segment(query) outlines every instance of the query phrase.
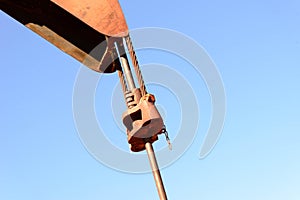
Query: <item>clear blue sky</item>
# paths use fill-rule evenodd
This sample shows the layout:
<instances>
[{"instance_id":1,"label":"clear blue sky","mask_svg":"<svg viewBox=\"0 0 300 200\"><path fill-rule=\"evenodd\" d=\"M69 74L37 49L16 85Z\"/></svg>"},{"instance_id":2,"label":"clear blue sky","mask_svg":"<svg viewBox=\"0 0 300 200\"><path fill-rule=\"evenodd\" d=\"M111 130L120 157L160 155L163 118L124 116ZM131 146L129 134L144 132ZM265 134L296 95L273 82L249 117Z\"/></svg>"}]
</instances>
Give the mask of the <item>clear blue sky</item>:
<instances>
[{"instance_id":1,"label":"clear blue sky","mask_svg":"<svg viewBox=\"0 0 300 200\"><path fill-rule=\"evenodd\" d=\"M191 1L130 1L120 0L129 28L156 27L169 28L186 34L203 46L216 64L223 80L227 99L227 111L223 133L218 143L210 155L201 161L198 156L208 124L210 112L209 95L203 82L193 79L193 75L183 71L186 77L191 77L192 86L199 84L198 98L201 115L198 134L189 150L176 162L162 171L169 198L173 200L190 199L225 200L269 200L300 200L300 174L300 50L300 2L295 0L281 1ZM132 174L115 171L99 163L84 148L77 133L73 119L72 106L73 86L80 64L0 11L1 72L0 77L0 199L15 200L29 200L42 199L46 200L143 199L149 200L158 199L152 174ZM138 54L141 63L158 62L174 64L173 60L162 52L161 58L159 52L148 55L146 51ZM161 89L151 85L151 90L165 109L167 117L172 111ZM117 141L121 148L126 147L126 140L122 134L113 131L111 140ZM165 145L163 139L156 146ZM168 126L177 128L171 121ZM105 93L106 97L110 97L110 93ZM116 80L117 76L110 76ZM101 93L99 88L97 95Z\"/></svg>"}]
</instances>

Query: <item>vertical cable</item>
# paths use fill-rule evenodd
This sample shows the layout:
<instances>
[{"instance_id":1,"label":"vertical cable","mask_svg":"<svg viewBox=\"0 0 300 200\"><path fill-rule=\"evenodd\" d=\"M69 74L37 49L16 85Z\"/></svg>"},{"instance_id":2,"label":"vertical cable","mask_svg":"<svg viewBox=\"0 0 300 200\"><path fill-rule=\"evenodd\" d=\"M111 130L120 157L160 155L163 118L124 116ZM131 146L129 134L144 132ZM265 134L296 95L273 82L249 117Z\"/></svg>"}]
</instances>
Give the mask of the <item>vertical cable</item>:
<instances>
[{"instance_id":1,"label":"vertical cable","mask_svg":"<svg viewBox=\"0 0 300 200\"><path fill-rule=\"evenodd\" d=\"M143 95L147 94L146 88L144 82L140 68L138 62L135 52L133 48L132 43L130 36L127 36L125 39L130 56L133 64L138 81L140 88L142 96L145 96Z\"/></svg>"},{"instance_id":2,"label":"vertical cable","mask_svg":"<svg viewBox=\"0 0 300 200\"><path fill-rule=\"evenodd\" d=\"M118 72L119 77L122 88L123 94L124 94L128 91L124 76L122 69L119 69Z\"/></svg>"}]
</instances>

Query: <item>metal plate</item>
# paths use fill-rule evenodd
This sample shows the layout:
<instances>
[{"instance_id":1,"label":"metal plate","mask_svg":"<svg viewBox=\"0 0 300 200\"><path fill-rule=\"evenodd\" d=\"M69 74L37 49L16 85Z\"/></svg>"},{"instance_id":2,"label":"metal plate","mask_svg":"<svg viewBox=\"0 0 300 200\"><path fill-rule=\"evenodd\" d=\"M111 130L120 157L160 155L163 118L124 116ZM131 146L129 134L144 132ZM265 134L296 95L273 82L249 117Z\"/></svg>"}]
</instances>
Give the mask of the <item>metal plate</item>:
<instances>
[{"instance_id":1,"label":"metal plate","mask_svg":"<svg viewBox=\"0 0 300 200\"><path fill-rule=\"evenodd\" d=\"M105 72L114 72L116 64L113 60L109 60L112 55L106 55L114 51L113 46L106 44L111 44L120 37L125 36L128 32L127 26L121 9L117 0L52 0L21 0L0 0L0 9L41 36L66 53L92 69L99 72L104 72L102 65L111 63ZM102 42L107 45L102 51L98 51L96 55L89 55L94 48ZM117 37L109 37L113 35L117 35ZM105 60L104 64L100 62Z\"/></svg>"}]
</instances>

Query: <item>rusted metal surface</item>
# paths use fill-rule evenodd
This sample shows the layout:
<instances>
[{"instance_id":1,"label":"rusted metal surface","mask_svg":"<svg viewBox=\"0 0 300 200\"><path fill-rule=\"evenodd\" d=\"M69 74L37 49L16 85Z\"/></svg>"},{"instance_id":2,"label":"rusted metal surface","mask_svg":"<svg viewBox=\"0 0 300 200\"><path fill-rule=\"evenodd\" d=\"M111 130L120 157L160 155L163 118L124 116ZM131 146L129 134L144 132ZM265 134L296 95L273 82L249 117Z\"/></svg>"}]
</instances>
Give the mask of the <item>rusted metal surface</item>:
<instances>
[{"instance_id":1,"label":"rusted metal surface","mask_svg":"<svg viewBox=\"0 0 300 200\"><path fill-rule=\"evenodd\" d=\"M136 152L145 150L145 143L147 142L152 143L158 140L158 134L161 134L164 126L163 120L157 109L155 105L155 98L153 94L148 94L146 89L139 65L129 36L127 36L123 42L116 45L120 56L119 60L122 64L119 70L119 75L121 84L125 99L128 109L122 114L123 123L127 129L127 136L128 142L130 146L131 151ZM131 63L133 63L135 75L137 81L137 85L133 76L132 71L129 65L127 54L130 54ZM126 45L129 52L125 51L124 45ZM138 85L138 88L135 86Z\"/></svg>"},{"instance_id":2,"label":"rusted metal surface","mask_svg":"<svg viewBox=\"0 0 300 200\"><path fill-rule=\"evenodd\" d=\"M164 133L166 136L167 141L169 140L167 132L163 123L162 117L160 115L155 105L155 99L154 95L146 93L147 94L142 95L141 88L136 88L131 70L128 64L127 56L125 54L121 53L121 58L122 68L118 69L119 73L120 80L126 103L128 108L123 114L123 122L127 129L128 142L130 146L131 151L137 152L142 151L146 149L156 185L160 200L167 200L167 197L160 172L152 145L152 143L158 140L158 135ZM135 69L136 75L139 80L139 85L144 87L144 93L146 90L135 54L130 56L133 63L136 59ZM123 52L122 45L117 45L119 52ZM134 51L132 46L128 48L130 51Z\"/></svg>"},{"instance_id":3,"label":"rusted metal surface","mask_svg":"<svg viewBox=\"0 0 300 200\"><path fill-rule=\"evenodd\" d=\"M118 0L14 0L0 0L0 9L17 20L24 25L41 36L66 53L70 55L90 68L96 71L110 73L118 70L123 92L128 108L123 114L123 122L127 129L128 142L132 151L138 152L146 149L149 159L158 191L161 200L166 200L167 198L158 166L153 148L152 143L158 140L158 135L164 133L168 142L169 141L167 133L164 126L163 120L158 111L155 105L155 98L153 94L148 94L144 82L134 50L128 32L128 28L121 9ZM139 88L137 88L129 65L127 55L125 51L123 38L124 39L134 68Z\"/></svg>"},{"instance_id":4,"label":"rusted metal surface","mask_svg":"<svg viewBox=\"0 0 300 200\"><path fill-rule=\"evenodd\" d=\"M131 151L136 152L145 150L145 143L147 142L152 143L158 140L158 135L163 133L163 129L164 125L163 120L157 109L155 105L155 98L153 94L148 94L146 89L140 68L138 64L137 58L133 48L132 43L129 36L126 36L123 42L116 45L120 56L121 68L119 72L120 81L128 109L122 114L123 123L127 129L127 136L128 142L130 146ZM136 79L134 79L131 69L129 65L127 54L129 54L129 58L130 58L133 65ZM124 45L126 45L129 52L125 51ZM137 80L137 83L134 81ZM138 85L138 88L135 86Z\"/></svg>"},{"instance_id":5,"label":"rusted metal surface","mask_svg":"<svg viewBox=\"0 0 300 200\"><path fill-rule=\"evenodd\" d=\"M81 62L85 62L86 65L90 68L96 71L98 70L99 66L99 61L91 56L87 54L82 50L78 48L68 41L58 35L54 32L48 28L44 26L40 26L36 24L30 23L25 25L27 27L44 38L63 51L76 59Z\"/></svg>"},{"instance_id":6,"label":"rusted metal surface","mask_svg":"<svg viewBox=\"0 0 300 200\"><path fill-rule=\"evenodd\" d=\"M142 97L139 101L137 105L129 109L123 113L123 122L127 129L128 141L131 147L131 151L137 152L145 150L145 142L153 143L158 139L157 135L161 133L163 126L164 126L163 121L155 105L155 100L154 95L150 94L146 94L146 95Z\"/></svg>"},{"instance_id":7,"label":"rusted metal surface","mask_svg":"<svg viewBox=\"0 0 300 200\"><path fill-rule=\"evenodd\" d=\"M119 4L118 0L50 0L55 3L69 12L84 22L99 32L106 35L111 36L115 36L124 37L128 35L128 29L123 13Z\"/></svg>"},{"instance_id":8,"label":"rusted metal surface","mask_svg":"<svg viewBox=\"0 0 300 200\"><path fill-rule=\"evenodd\" d=\"M116 53L113 45L114 41L119 41L119 37L128 34L127 26L121 9L117 0L13 0L0 0L0 9L53 44L60 49L92 69L99 72L114 72L119 64L118 62L114 60ZM94 54L90 55L90 52L102 42L103 47ZM117 35L117 37L109 37L113 35Z\"/></svg>"}]
</instances>

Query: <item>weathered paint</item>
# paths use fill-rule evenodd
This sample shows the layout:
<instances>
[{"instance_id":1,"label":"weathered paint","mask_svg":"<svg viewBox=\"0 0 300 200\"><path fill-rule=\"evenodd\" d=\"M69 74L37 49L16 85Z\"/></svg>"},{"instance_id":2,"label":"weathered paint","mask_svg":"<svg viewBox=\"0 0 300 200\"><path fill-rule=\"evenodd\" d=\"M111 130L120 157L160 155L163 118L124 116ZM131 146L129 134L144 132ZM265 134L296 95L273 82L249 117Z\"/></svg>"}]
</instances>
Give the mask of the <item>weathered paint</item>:
<instances>
[{"instance_id":1,"label":"weathered paint","mask_svg":"<svg viewBox=\"0 0 300 200\"><path fill-rule=\"evenodd\" d=\"M52 1L72 14L93 28L103 34L110 36L116 36L123 37L128 35L128 29L123 13L119 4L118 0L50 0Z\"/></svg>"},{"instance_id":2,"label":"weathered paint","mask_svg":"<svg viewBox=\"0 0 300 200\"><path fill-rule=\"evenodd\" d=\"M88 67L98 72L114 72L119 64L117 60L114 60L116 54L113 43L120 40L120 38L128 34L126 22L119 4L117 0L21 0L23 1L0 0L0 9L30 29L44 38L64 52L73 57ZM89 53L102 42L103 46L96 54L92 55Z\"/></svg>"}]
</instances>

